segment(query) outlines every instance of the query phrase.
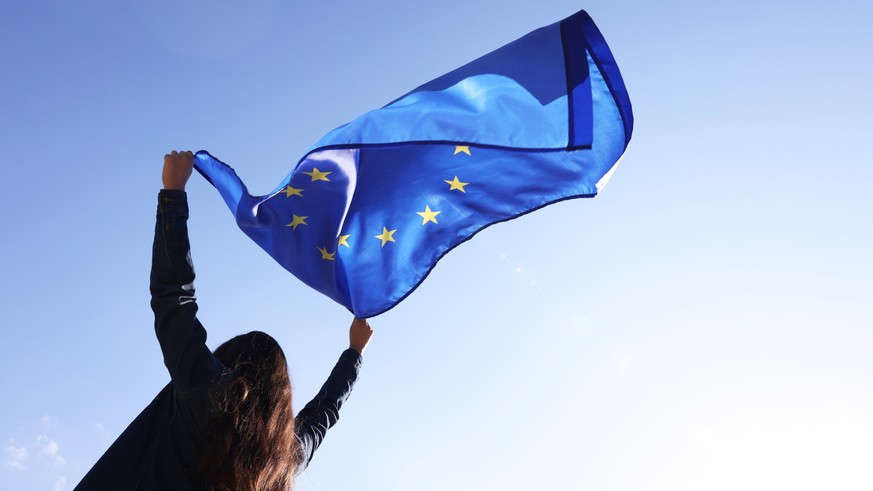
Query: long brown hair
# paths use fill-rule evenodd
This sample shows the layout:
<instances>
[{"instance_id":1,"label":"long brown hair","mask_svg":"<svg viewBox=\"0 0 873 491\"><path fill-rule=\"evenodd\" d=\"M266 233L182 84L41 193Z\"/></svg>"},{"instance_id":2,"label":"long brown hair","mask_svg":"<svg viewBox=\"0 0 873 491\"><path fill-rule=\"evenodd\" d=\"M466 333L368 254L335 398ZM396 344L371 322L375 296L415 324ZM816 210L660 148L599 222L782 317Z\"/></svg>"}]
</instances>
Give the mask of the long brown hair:
<instances>
[{"instance_id":1,"label":"long brown hair","mask_svg":"<svg viewBox=\"0 0 873 491\"><path fill-rule=\"evenodd\" d=\"M200 463L201 474L216 488L237 491L286 491L292 488L294 474L298 461L299 444L295 435L294 417L292 411L292 396L285 355L276 341L266 333L255 331L235 337L215 349L215 356L233 372L233 378L224 384L215 401L218 417L207 435L205 452Z\"/></svg>"}]
</instances>

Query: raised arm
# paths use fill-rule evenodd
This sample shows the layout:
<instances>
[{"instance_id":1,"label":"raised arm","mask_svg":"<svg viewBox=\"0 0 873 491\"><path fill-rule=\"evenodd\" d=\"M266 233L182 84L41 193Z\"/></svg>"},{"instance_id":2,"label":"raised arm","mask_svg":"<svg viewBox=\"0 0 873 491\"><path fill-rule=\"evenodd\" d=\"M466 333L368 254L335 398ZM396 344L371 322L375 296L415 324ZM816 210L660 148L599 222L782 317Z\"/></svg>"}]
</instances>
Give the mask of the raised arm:
<instances>
[{"instance_id":1,"label":"raised arm","mask_svg":"<svg viewBox=\"0 0 873 491\"><path fill-rule=\"evenodd\" d=\"M159 193L159 197L150 280L151 306L155 315L155 331L160 344L166 366L177 390L191 390L210 383L223 368L206 346L206 331L196 318L197 308L194 286L195 275L191 259L187 229L188 207L185 186L192 172L193 156L191 152L174 152L165 156L162 177L164 188Z\"/></svg>"},{"instance_id":2,"label":"raised arm","mask_svg":"<svg viewBox=\"0 0 873 491\"><path fill-rule=\"evenodd\" d=\"M352 323L349 333L350 347L342 353L337 363L316 397L299 412L296 418L296 433L301 445L301 454L302 460L297 468L298 473L307 467L317 449L321 444L328 430L338 422L340 409L350 394L357 380L362 360L362 354L368 343L373 332L365 319L355 319Z\"/></svg>"}]
</instances>

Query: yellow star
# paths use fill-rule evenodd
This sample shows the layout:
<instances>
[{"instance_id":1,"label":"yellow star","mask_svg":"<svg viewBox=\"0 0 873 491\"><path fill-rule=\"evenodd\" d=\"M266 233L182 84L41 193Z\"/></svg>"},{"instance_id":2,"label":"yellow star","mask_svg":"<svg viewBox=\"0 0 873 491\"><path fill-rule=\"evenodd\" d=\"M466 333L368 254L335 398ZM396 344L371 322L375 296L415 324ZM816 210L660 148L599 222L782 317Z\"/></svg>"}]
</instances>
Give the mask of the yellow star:
<instances>
[{"instance_id":1,"label":"yellow star","mask_svg":"<svg viewBox=\"0 0 873 491\"><path fill-rule=\"evenodd\" d=\"M347 240L350 236L350 234L346 234L348 235L340 235L338 239L338 247L342 245L347 246L345 247L350 247L350 246L347 241Z\"/></svg>"},{"instance_id":2,"label":"yellow star","mask_svg":"<svg viewBox=\"0 0 873 491\"><path fill-rule=\"evenodd\" d=\"M303 189L301 188L302 189L295 188L289 185L287 187L282 190L286 194L286 198L291 196L294 195L298 196L303 197L302 193Z\"/></svg>"},{"instance_id":3,"label":"yellow star","mask_svg":"<svg viewBox=\"0 0 873 491\"><path fill-rule=\"evenodd\" d=\"M292 227L292 229L296 231L296 227L299 225L308 225L305 220L309 217L307 216L299 216L295 214L293 214L292 222L286 225Z\"/></svg>"},{"instance_id":4,"label":"yellow star","mask_svg":"<svg viewBox=\"0 0 873 491\"><path fill-rule=\"evenodd\" d=\"M393 235L396 231L396 229L388 231L383 225L383 233L374 237L382 241L382 248L388 242L395 242Z\"/></svg>"},{"instance_id":5,"label":"yellow star","mask_svg":"<svg viewBox=\"0 0 873 491\"><path fill-rule=\"evenodd\" d=\"M459 181L456 175L453 180L445 180L443 181L451 185L450 190L458 190L465 193L464 187L470 183Z\"/></svg>"},{"instance_id":6,"label":"yellow star","mask_svg":"<svg viewBox=\"0 0 873 491\"><path fill-rule=\"evenodd\" d=\"M331 261L335 260L334 255L337 253L329 253L326 248L327 247L320 247L322 248L317 248L321 253L322 254L321 258L324 260L328 260Z\"/></svg>"},{"instance_id":7,"label":"yellow star","mask_svg":"<svg viewBox=\"0 0 873 491\"><path fill-rule=\"evenodd\" d=\"M438 211L432 211L429 207L429 205L426 205L426 210L422 212L416 212L423 218L422 225L424 225L428 222L438 223L435 217L442 212Z\"/></svg>"},{"instance_id":8,"label":"yellow star","mask_svg":"<svg viewBox=\"0 0 873 491\"><path fill-rule=\"evenodd\" d=\"M318 170L314 166L312 172L303 172L303 174L311 176L311 181L313 182L319 180L328 181L330 180L326 177L333 172L331 171L323 172Z\"/></svg>"},{"instance_id":9,"label":"yellow star","mask_svg":"<svg viewBox=\"0 0 873 491\"><path fill-rule=\"evenodd\" d=\"M464 153L468 155L468 156L472 156L470 151L469 146L457 146L456 145L455 150L453 155L456 155L460 153Z\"/></svg>"}]
</instances>

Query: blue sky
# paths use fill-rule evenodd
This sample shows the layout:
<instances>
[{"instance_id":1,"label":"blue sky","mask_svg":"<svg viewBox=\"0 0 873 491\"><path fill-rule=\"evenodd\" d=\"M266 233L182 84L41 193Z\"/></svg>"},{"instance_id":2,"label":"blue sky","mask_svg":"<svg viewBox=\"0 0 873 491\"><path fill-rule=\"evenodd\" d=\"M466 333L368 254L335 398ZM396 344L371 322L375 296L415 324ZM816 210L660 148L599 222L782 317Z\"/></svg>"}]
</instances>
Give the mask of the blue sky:
<instances>
[{"instance_id":1,"label":"blue sky","mask_svg":"<svg viewBox=\"0 0 873 491\"><path fill-rule=\"evenodd\" d=\"M444 258L418 290L393 310L372 320L375 332L357 389L296 489L305 491L442 489L667 490L870 489L873 485L873 313L872 164L867 118L873 110L869 59L873 8L866 2L740 1L727 4L680 2L464 2L453 0L421 5L401 1L304 3L273 0L172 2L11 0L0 4L0 132L5 190L0 196L6 226L0 259L0 356L5 368L0 375L0 490L69 490L168 379L152 329L146 281L162 155L173 148L206 149L234 167L255 194L271 190L309 146L327 131L542 25L553 23L584 7L599 25L620 65L637 117L634 139L609 185L597 199L563 202L485 231ZM234 334L256 328L271 331L286 349L299 406L315 393L347 342L348 312L289 276L237 229L216 191L195 175L189 188L190 226L201 315L213 347Z\"/></svg>"}]
</instances>

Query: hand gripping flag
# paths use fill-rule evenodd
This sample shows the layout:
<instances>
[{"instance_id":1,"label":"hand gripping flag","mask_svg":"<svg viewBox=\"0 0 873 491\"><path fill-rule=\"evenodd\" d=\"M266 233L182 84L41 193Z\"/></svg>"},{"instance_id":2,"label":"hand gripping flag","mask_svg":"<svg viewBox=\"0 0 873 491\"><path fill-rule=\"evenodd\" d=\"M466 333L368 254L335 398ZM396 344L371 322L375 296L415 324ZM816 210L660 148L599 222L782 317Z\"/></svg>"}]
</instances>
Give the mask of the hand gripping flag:
<instances>
[{"instance_id":1,"label":"hand gripping flag","mask_svg":"<svg viewBox=\"0 0 873 491\"><path fill-rule=\"evenodd\" d=\"M315 144L271 194L252 197L233 169L202 150L196 154L195 167L217 188L243 231L292 274L361 317L371 317L391 309L420 284L443 255L490 224L505 221L560 200L595 196L606 182L631 138L633 121L630 101L614 58L597 27L583 10L564 20L535 31L491 53L422 86L392 102L330 132Z\"/></svg>"}]
</instances>

